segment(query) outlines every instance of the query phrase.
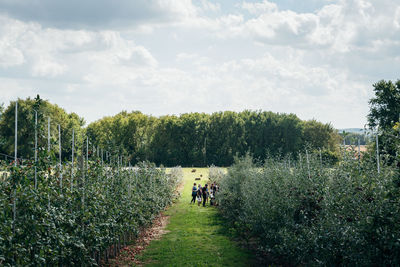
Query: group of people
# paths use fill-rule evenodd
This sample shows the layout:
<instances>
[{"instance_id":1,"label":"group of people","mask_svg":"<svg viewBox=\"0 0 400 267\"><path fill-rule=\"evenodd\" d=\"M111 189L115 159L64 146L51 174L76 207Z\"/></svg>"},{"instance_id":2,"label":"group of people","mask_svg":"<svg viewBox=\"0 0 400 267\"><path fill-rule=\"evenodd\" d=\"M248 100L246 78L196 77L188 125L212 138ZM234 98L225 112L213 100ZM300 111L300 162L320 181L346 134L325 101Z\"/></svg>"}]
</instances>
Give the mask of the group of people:
<instances>
[{"instance_id":1,"label":"group of people","mask_svg":"<svg viewBox=\"0 0 400 267\"><path fill-rule=\"evenodd\" d=\"M206 203L210 202L210 205L216 205L215 196L219 189L218 185L216 183L212 183L210 187L210 189L206 183L204 187L202 187L200 183L197 187L195 182L192 189L192 197L191 204L197 202L199 206L203 201L203 207L205 207Z\"/></svg>"}]
</instances>

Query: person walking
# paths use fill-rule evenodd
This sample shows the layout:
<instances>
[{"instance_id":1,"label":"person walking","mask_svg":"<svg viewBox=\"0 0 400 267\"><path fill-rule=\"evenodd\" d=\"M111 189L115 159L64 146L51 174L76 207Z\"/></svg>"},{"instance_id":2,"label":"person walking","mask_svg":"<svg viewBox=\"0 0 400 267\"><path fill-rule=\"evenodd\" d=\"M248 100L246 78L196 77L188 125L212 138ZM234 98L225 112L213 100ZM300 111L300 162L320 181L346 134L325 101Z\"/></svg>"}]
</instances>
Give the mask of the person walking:
<instances>
[{"instance_id":1,"label":"person walking","mask_svg":"<svg viewBox=\"0 0 400 267\"><path fill-rule=\"evenodd\" d=\"M207 199L208 189L208 184L205 184L205 185L202 189L203 205L203 207L205 207L206 199Z\"/></svg>"},{"instance_id":2,"label":"person walking","mask_svg":"<svg viewBox=\"0 0 400 267\"><path fill-rule=\"evenodd\" d=\"M202 199L202 192L200 184L198 188L196 195L197 194L196 198L198 203L198 206L200 206Z\"/></svg>"},{"instance_id":3,"label":"person walking","mask_svg":"<svg viewBox=\"0 0 400 267\"><path fill-rule=\"evenodd\" d=\"M191 204L196 202L197 190L196 184L195 182L192 188L192 199L190 203Z\"/></svg>"}]
</instances>

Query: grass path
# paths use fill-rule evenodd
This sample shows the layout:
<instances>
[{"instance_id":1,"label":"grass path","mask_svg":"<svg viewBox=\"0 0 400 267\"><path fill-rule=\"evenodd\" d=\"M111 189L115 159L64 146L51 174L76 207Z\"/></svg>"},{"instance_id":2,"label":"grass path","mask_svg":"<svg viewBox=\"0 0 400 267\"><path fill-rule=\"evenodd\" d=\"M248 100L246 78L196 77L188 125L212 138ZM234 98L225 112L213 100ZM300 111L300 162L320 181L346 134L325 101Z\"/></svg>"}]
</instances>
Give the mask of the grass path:
<instances>
[{"instance_id":1,"label":"grass path","mask_svg":"<svg viewBox=\"0 0 400 267\"><path fill-rule=\"evenodd\" d=\"M248 252L238 247L229 237L227 226L217 213L217 210L213 207L207 206L205 208L196 204L189 204L191 199L191 190L195 177L203 176L200 182L203 185L208 179L208 168L196 168L196 172L192 173L190 168L184 168L184 175L185 185L181 197L166 213L170 218L170 222L165 230L169 231L159 240L153 240L143 253L139 256L139 260L147 266L252 266L255 258Z\"/></svg>"}]
</instances>

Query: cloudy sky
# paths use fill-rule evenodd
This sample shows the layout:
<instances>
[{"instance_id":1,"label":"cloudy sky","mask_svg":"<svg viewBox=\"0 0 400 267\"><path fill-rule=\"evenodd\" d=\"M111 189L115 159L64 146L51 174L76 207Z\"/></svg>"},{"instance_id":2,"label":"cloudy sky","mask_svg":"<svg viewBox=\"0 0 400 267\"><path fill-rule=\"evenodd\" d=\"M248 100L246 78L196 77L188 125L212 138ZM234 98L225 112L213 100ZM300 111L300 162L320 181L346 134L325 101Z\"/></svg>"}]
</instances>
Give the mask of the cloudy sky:
<instances>
[{"instance_id":1,"label":"cloudy sky","mask_svg":"<svg viewBox=\"0 0 400 267\"><path fill-rule=\"evenodd\" d=\"M372 84L382 79L395 80L400 79L400 0L269 0L259 1L169 0L0 0L0 103L7 105L18 97L22 98L40 96L84 117L88 122L126 110L139 110L147 114L160 115L229 110L240 111L245 109L295 113L302 119L314 119L332 123L336 128L363 127L368 109L368 101L373 95Z\"/></svg>"}]
</instances>

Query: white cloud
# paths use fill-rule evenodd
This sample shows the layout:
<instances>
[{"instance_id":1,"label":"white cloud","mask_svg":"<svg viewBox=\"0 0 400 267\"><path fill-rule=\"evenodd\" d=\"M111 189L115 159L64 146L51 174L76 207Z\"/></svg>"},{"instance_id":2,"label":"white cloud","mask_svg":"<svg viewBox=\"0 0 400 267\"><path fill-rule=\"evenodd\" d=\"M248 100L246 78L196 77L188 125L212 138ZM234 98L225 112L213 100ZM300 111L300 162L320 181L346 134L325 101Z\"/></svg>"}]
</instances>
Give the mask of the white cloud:
<instances>
[{"instance_id":1,"label":"white cloud","mask_svg":"<svg viewBox=\"0 0 400 267\"><path fill-rule=\"evenodd\" d=\"M155 24L173 22L187 17L192 16L196 13L196 9L190 0L121 0L116 3L106 0L85 0L87 1L73 0L66 1L56 0L26 1L16 0L0 0L0 7L1 13L9 15L23 21L32 21L37 22L46 27L50 27L74 29L109 29L124 28L128 26L133 27L145 23ZM212 3L207 6L211 7Z\"/></svg>"},{"instance_id":2,"label":"white cloud","mask_svg":"<svg viewBox=\"0 0 400 267\"><path fill-rule=\"evenodd\" d=\"M62 74L67 70L67 66L56 62L56 60L52 58L48 58L39 56L37 60L35 62L32 68L32 75L35 77L54 77Z\"/></svg>"},{"instance_id":3,"label":"white cloud","mask_svg":"<svg viewBox=\"0 0 400 267\"><path fill-rule=\"evenodd\" d=\"M3 67L8 67L12 66L21 65L24 61L24 57L22 53L19 49L13 47L7 44L2 42L0 45L0 66Z\"/></svg>"},{"instance_id":4,"label":"white cloud","mask_svg":"<svg viewBox=\"0 0 400 267\"><path fill-rule=\"evenodd\" d=\"M201 1L202 8L204 11L208 11L217 12L221 10L221 7L219 3L213 3L209 1L205 0L201 0L200 3Z\"/></svg>"},{"instance_id":5,"label":"white cloud","mask_svg":"<svg viewBox=\"0 0 400 267\"><path fill-rule=\"evenodd\" d=\"M400 29L400 6L398 7L397 7L395 15L393 22L394 26L398 29Z\"/></svg>"},{"instance_id":6,"label":"white cloud","mask_svg":"<svg viewBox=\"0 0 400 267\"><path fill-rule=\"evenodd\" d=\"M183 0L122 2L118 8L111 9L101 22L98 18L108 5L106 1L99 1L99 13L88 18L84 17L92 0L82 3L75 0L68 2L35 1L31 2L0 0L0 6L8 6L0 17L0 92L0 103L17 97L33 96L37 93L85 117L89 121L118 112L122 109L137 110L156 115L194 111L207 112L226 110L260 109L296 113L303 119L315 118L339 127L362 126L368 109L367 102L372 93L371 84L377 80L398 78L400 34L400 6L393 0L351 0L325 1L326 5L316 10L300 13L269 1L232 3L229 13L221 8L228 4L204 0L197 1ZM42 19L25 8L34 6L45 13ZM71 15L71 9L81 4L82 8L79 14ZM138 17L128 18L133 6ZM65 15L61 14L60 5L66 8ZM55 14L46 14L57 7Z\"/></svg>"},{"instance_id":7,"label":"white cloud","mask_svg":"<svg viewBox=\"0 0 400 267\"><path fill-rule=\"evenodd\" d=\"M0 54L5 54L0 60L0 65L5 68L17 65L24 65L25 73L18 74L27 78L38 77L54 78L64 74L72 75L76 79L81 79L85 76L93 76L93 74L85 73L94 68L99 64L103 64L105 68L115 68L115 66L124 65L134 67L156 67L158 62L145 47L137 45L132 41L122 38L119 32L113 31L100 31L96 32L80 30L64 30L44 28L37 24L33 23L25 23L6 17L0 16L3 25L0 29Z\"/></svg>"},{"instance_id":8,"label":"white cloud","mask_svg":"<svg viewBox=\"0 0 400 267\"><path fill-rule=\"evenodd\" d=\"M400 15L399 6L394 0L376 1L354 0L340 0L326 5L312 13L299 13L289 10L280 10L276 4L266 1L253 3L243 2L241 7L256 16L245 21L240 25L241 31L241 35L246 39L249 35L257 41L269 44L298 46L297 47L303 49L332 49L338 52L344 53L359 49L368 49L372 42L379 40L400 38L400 31L398 22Z\"/></svg>"},{"instance_id":9,"label":"white cloud","mask_svg":"<svg viewBox=\"0 0 400 267\"><path fill-rule=\"evenodd\" d=\"M265 0L262 2L255 2L257 3L251 2L243 2L241 5L242 8L246 10L252 14L259 15L259 14L276 12L278 9L278 8L277 4L267 1L269 0Z\"/></svg>"}]
</instances>

